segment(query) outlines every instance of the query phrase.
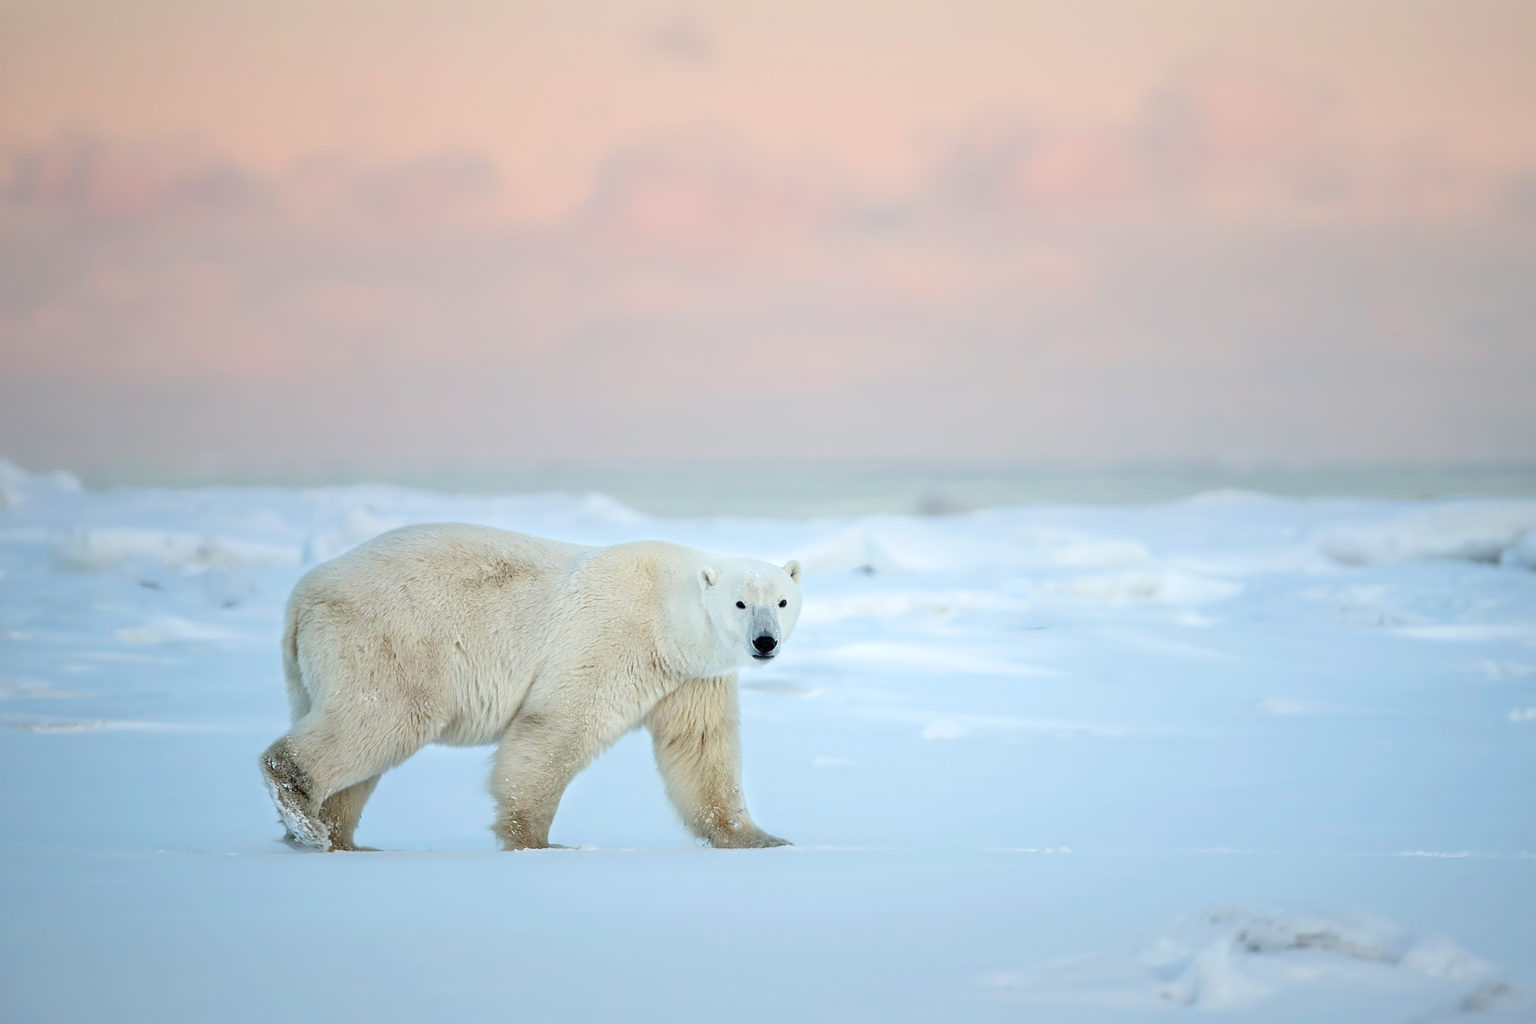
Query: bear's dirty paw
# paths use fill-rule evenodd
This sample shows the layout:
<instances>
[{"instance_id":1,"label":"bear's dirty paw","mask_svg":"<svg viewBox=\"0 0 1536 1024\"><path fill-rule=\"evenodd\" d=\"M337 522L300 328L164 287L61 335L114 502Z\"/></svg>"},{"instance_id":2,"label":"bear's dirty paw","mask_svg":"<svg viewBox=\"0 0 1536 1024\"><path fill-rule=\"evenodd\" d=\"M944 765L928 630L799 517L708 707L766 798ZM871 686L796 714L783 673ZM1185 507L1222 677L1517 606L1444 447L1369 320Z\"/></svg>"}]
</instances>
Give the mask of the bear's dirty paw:
<instances>
[{"instance_id":1,"label":"bear's dirty paw","mask_svg":"<svg viewBox=\"0 0 1536 1024\"><path fill-rule=\"evenodd\" d=\"M310 811L309 781L307 773L294 761L285 744L280 741L263 755L261 764L263 777L286 831L283 841L296 848L331 850L332 846L329 826Z\"/></svg>"}]
</instances>

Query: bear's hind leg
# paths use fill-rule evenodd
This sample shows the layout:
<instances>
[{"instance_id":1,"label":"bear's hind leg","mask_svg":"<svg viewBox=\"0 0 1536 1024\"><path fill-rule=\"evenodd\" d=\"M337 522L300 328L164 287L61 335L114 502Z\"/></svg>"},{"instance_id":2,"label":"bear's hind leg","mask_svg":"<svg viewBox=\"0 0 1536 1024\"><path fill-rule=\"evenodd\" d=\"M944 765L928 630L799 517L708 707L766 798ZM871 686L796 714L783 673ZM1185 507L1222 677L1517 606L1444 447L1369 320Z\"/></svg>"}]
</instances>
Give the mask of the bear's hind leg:
<instances>
[{"instance_id":1,"label":"bear's hind leg","mask_svg":"<svg viewBox=\"0 0 1536 1024\"><path fill-rule=\"evenodd\" d=\"M321 708L311 712L286 735L271 745L260 759L264 778L293 844L321 850L352 849L352 834L365 802L381 774L405 760L432 739L437 728L434 715L425 713L400 717L380 716L372 721L372 727L354 721L345 727Z\"/></svg>"},{"instance_id":2,"label":"bear's hind leg","mask_svg":"<svg viewBox=\"0 0 1536 1024\"><path fill-rule=\"evenodd\" d=\"M382 773L343 789L327 798L321 807L320 818L328 826L332 849L350 851L372 849L355 845L354 835L365 804L380 781Z\"/></svg>"}]
</instances>

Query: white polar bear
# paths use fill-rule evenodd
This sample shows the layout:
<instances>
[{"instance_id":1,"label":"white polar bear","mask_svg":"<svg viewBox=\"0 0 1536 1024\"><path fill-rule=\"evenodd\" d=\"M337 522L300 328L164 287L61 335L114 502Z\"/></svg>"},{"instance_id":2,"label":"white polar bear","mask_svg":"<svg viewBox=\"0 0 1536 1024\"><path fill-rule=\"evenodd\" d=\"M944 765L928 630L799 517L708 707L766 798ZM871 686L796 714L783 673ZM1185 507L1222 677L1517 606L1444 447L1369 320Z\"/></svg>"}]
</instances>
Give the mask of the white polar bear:
<instances>
[{"instance_id":1,"label":"white polar bear","mask_svg":"<svg viewBox=\"0 0 1536 1024\"><path fill-rule=\"evenodd\" d=\"M261 757L263 775L293 843L320 849L352 849L356 824L379 778L426 744L477 745L498 742L491 782L499 813L493 829L506 849L545 847L560 797L574 776L605 748L642 722L649 728L667 793L691 831L715 847L765 847L786 843L756 827L742 803L736 677L741 666L777 657L800 612L800 566L719 557L667 542L645 541L602 548L584 547L487 527L438 523L390 531L312 570L298 582L288 603L282 653L294 726Z\"/></svg>"}]
</instances>

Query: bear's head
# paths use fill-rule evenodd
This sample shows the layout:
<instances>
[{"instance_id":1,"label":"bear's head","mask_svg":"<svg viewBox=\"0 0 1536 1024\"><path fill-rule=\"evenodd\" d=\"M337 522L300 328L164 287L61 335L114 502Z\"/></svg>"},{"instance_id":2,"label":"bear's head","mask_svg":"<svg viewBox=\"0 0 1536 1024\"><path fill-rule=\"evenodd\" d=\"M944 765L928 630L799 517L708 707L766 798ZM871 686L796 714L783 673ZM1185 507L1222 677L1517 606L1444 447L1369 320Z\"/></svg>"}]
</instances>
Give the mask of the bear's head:
<instances>
[{"instance_id":1,"label":"bear's head","mask_svg":"<svg viewBox=\"0 0 1536 1024\"><path fill-rule=\"evenodd\" d=\"M717 638L728 648L730 660L738 664L770 661L779 654L797 623L801 602L800 583L802 572L799 562L791 560L782 567L750 559L732 560L715 567L700 569L699 578L707 610Z\"/></svg>"}]
</instances>

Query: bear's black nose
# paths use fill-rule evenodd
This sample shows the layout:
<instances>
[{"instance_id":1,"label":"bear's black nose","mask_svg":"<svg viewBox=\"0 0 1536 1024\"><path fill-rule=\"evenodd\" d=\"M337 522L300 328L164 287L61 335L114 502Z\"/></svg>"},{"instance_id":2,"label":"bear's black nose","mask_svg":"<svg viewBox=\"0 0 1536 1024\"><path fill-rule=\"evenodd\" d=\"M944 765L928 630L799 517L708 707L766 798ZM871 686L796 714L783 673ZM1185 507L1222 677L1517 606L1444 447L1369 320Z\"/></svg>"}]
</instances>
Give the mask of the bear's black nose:
<instances>
[{"instance_id":1,"label":"bear's black nose","mask_svg":"<svg viewBox=\"0 0 1536 1024\"><path fill-rule=\"evenodd\" d=\"M754 640L753 644L757 651L763 654L766 654L774 650L777 645L775 638L769 635L761 635Z\"/></svg>"}]
</instances>

